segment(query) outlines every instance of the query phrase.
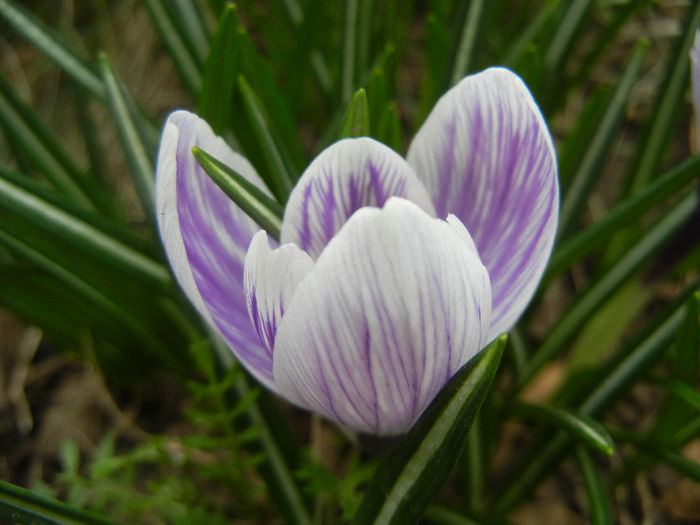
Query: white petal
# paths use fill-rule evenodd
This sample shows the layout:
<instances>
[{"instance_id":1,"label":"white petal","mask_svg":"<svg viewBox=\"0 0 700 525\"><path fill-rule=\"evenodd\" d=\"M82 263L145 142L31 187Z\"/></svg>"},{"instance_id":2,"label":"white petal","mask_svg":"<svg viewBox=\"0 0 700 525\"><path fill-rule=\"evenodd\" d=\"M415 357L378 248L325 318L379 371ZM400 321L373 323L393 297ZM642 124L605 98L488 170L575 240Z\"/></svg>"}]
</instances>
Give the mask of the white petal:
<instances>
[{"instance_id":1,"label":"white petal","mask_svg":"<svg viewBox=\"0 0 700 525\"><path fill-rule=\"evenodd\" d=\"M395 435L405 432L454 373L485 345L489 326L491 301L488 275L464 230L432 217L407 200L391 197L383 209L365 208L355 213L324 250L313 269L298 286L277 331L274 359L275 380L282 394L294 402L359 431L382 435Z\"/></svg>"},{"instance_id":2,"label":"white petal","mask_svg":"<svg viewBox=\"0 0 700 525\"><path fill-rule=\"evenodd\" d=\"M198 164L191 152L193 146L197 146L230 166L264 190L263 183L246 159L231 150L201 118L184 111L177 111L170 115L164 128L157 162L156 193L157 218L162 241L175 277L189 299L209 325L227 341L237 357L257 378L270 388L274 389L271 359L249 320L243 285L243 267L245 254L252 237L260 228L222 192Z\"/></svg>"},{"instance_id":3,"label":"white petal","mask_svg":"<svg viewBox=\"0 0 700 525\"><path fill-rule=\"evenodd\" d=\"M314 263L307 254L292 244L286 244L274 250L270 249L267 233L261 230L254 238L246 256L244 278L248 309L252 322L260 338L265 344L271 359L278 324L282 318L297 286L313 267Z\"/></svg>"},{"instance_id":4,"label":"white petal","mask_svg":"<svg viewBox=\"0 0 700 525\"><path fill-rule=\"evenodd\" d=\"M559 196L555 152L546 124L532 96L520 78L506 69L494 68L465 78L440 99L411 144L407 159L430 192L439 218L453 212L462 221L474 238L481 258L489 272L493 294L493 315L491 339L510 329L529 302L545 269L553 245L558 218Z\"/></svg>"},{"instance_id":5,"label":"white petal","mask_svg":"<svg viewBox=\"0 0 700 525\"><path fill-rule=\"evenodd\" d=\"M281 242L295 244L316 259L329 241L355 211L366 206L382 207L390 196L403 197L416 203L428 213L434 212L428 193L404 159L388 147L372 139L364 137L336 142L321 153L306 170L293 190L286 206L281 233Z\"/></svg>"}]
</instances>

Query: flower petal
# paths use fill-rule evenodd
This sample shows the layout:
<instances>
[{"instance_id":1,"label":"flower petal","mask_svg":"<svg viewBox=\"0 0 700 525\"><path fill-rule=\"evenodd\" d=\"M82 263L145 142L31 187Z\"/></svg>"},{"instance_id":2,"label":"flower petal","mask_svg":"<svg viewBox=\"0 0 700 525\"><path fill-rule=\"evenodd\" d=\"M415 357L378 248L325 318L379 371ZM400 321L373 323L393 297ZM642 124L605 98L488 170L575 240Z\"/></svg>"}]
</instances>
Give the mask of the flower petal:
<instances>
[{"instance_id":1,"label":"flower petal","mask_svg":"<svg viewBox=\"0 0 700 525\"><path fill-rule=\"evenodd\" d=\"M275 345L274 376L280 392L294 402L359 431L382 435L396 435L406 431L453 374L485 345L490 319L491 298L488 276L463 226L453 217L450 223L431 217L411 202L400 198L390 198L383 209L365 208L355 213L324 250L313 269L299 285L278 328Z\"/></svg>"},{"instance_id":2,"label":"flower petal","mask_svg":"<svg viewBox=\"0 0 700 525\"><path fill-rule=\"evenodd\" d=\"M316 259L329 241L355 211L366 206L382 207L390 196L404 197L416 203L428 213L433 213L433 208L426 190L403 158L386 146L372 139L364 137L338 141L321 153L306 170L293 190L286 206L280 237L283 244L294 243Z\"/></svg>"},{"instance_id":3,"label":"flower petal","mask_svg":"<svg viewBox=\"0 0 700 525\"><path fill-rule=\"evenodd\" d=\"M462 221L474 238L480 256L489 272L493 295L493 314L490 340L510 329L529 302L545 269L553 244L558 219L559 197L555 152L550 135L538 107L521 79L507 69L493 68L464 79L440 99L411 144L407 158L417 175L429 189L439 218L453 212Z\"/></svg>"},{"instance_id":4,"label":"flower petal","mask_svg":"<svg viewBox=\"0 0 700 525\"><path fill-rule=\"evenodd\" d=\"M170 115L165 125L157 163L156 198L157 216L161 238L174 274L188 297L202 316L230 345L238 359L264 384L273 389L272 362L249 319L243 285L243 269L245 254L252 237L260 228L224 194L200 167L191 152L193 146L197 146L229 165L259 187L264 188L263 183L247 160L229 148L202 119L186 111L177 111Z\"/></svg>"},{"instance_id":5,"label":"flower petal","mask_svg":"<svg viewBox=\"0 0 700 525\"><path fill-rule=\"evenodd\" d=\"M314 263L308 255L293 244L287 244L273 250L269 247L268 235L262 230L254 236L246 256L244 275L245 290L250 317L261 341L266 345L271 360L277 328L297 286L313 267Z\"/></svg>"}]
</instances>

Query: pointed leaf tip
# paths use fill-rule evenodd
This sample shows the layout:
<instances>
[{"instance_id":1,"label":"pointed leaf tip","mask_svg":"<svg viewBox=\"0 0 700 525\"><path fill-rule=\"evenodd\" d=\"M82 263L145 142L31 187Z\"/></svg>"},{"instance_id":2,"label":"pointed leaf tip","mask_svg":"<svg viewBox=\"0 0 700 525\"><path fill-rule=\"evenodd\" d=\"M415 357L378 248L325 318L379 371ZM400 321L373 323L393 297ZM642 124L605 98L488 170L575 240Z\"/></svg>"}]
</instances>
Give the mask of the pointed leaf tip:
<instances>
[{"instance_id":1,"label":"pointed leaf tip","mask_svg":"<svg viewBox=\"0 0 700 525\"><path fill-rule=\"evenodd\" d=\"M368 136L370 135L370 120L369 105L367 95L365 89L361 87L354 95L350 103L347 111L344 117L341 134L341 138Z\"/></svg>"},{"instance_id":2,"label":"pointed leaf tip","mask_svg":"<svg viewBox=\"0 0 700 525\"><path fill-rule=\"evenodd\" d=\"M250 217L274 239L279 240L283 210L280 204L265 194L261 190L230 167L196 146L192 147L192 153L199 164L219 187Z\"/></svg>"}]
</instances>

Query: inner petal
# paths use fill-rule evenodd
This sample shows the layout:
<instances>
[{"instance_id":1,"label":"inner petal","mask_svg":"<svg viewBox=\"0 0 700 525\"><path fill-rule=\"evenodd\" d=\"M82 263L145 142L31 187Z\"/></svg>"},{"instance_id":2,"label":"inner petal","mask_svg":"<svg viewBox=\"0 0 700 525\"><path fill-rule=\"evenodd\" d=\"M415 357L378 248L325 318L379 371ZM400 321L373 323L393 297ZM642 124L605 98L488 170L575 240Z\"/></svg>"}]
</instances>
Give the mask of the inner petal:
<instances>
[{"instance_id":1,"label":"inner petal","mask_svg":"<svg viewBox=\"0 0 700 525\"><path fill-rule=\"evenodd\" d=\"M292 192L286 207L281 232L281 244L293 243L316 259L327 244L354 212L363 207L382 207L390 197L397 196L412 201L429 214L435 216L434 209L427 191L405 160L390 148L372 139L365 138L345 139L335 143L322 152L309 166Z\"/></svg>"}]
</instances>

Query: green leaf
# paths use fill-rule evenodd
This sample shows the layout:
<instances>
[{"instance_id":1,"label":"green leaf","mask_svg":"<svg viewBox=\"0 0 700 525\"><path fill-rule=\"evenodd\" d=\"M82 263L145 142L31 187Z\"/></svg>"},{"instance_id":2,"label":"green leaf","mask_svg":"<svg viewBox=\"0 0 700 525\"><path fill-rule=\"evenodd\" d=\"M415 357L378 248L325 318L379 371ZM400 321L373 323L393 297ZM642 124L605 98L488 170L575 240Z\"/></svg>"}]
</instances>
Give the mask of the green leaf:
<instances>
[{"instance_id":1,"label":"green leaf","mask_svg":"<svg viewBox=\"0 0 700 525\"><path fill-rule=\"evenodd\" d=\"M198 162L217 185L245 212L272 237L278 241L282 222L283 210L282 206L237 172L217 159L195 146L192 152Z\"/></svg>"},{"instance_id":2,"label":"green leaf","mask_svg":"<svg viewBox=\"0 0 700 525\"><path fill-rule=\"evenodd\" d=\"M79 250L90 254L99 260L143 282L168 293L172 292L172 282L169 272L165 267L106 234L90 224L74 216L5 179L0 178L0 205L6 210L44 230L48 234L54 235ZM0 174L6 171L0 168Z\"/></svg>"},{"instance_id":3,"label":"green leaf","mask_svg":"<svg viewBox=\"0 0 700 525\"><path fill-rule=\"evenodd\" d=\"M236 7L226 3L213 39L209 56L206 62L204 73L204 78L198 101L199 115L208 122L217 135L221 135L229 128L233 114L232 107L238 69L238 19Z\"/></svg>"},{"instance_id":4,"label":"green leaf","mask_svg":"<svg viewBox=\"0 0 700 525\"><path fill-rule=\"evenodd\" d=\"M272 499L276 503L287 524L308 525L312 523L302 496L288 463L291 452L280 443L289 432L277 430L273 423L281 416L270 417L269 409L262 401L264 396L259 400L252 399L248 405L246 413L250 420L250 424L257 429L258 439L254 442L260 444L260 450L264 452L264 459L259 468L271 493ZM236 392L240 398L250 399L250 388L245 377L241 375L235 385ZM231 356L228 348L222 350ZM287 448L293 440L287 440ZM253 452L259 451L254 447Z\"/></svg>"},{"instance_id":5,"label":"green leaf","mask_svg":"<svg viewBox=\"0 0 700 525\"><path fill-rule=\"evenodd\" d=\"M555 71L559 69L562 60L567 54L575 38L577 32L588 13L593 3L593 0L573 0L570 2L566 2L564 15L562 20L558 22L554 35L549 37L549 46L545 53L545 63L550 71Z\"/></svg>"},{"instance_id":6,"label":"green leaf","mask_svg":"<svg viewBox=\"0 0 700 525\"><path fill-rule=\"evenodd\" d=\"M661 386L671 394L678 400L681 400L689 406L700 412L700 395L695 388L694 384L689 384L674 378L655 375L649 378L651 383Z\"/></svg>"},{"instance_id":7,"label":"green leaf","mask_svg":"<svg viewBox=\"0 0 700 525\"><path fill-rule=\"evenodd\" d=\"M91 513L65 504L58 501L41 497L23 488L0 481L0 514L14 522L19 522L30 525L116 525L115 523Z\"/></svg>"},{"instance_id":8,"label":"green leaf","mask_svg":"<svg viewBox=\"0 0 700 525\"><path fill-rule=\"evenodd\" d=\"M388 102L382 112L377 125L377 129L375 135L378 140L398 152L402 151L402 144L401 125L396 104L392 102Z\"/></svg>"},{"instance_id":9,"label":"green leaf","mask_svg":"<svg viewBox=\"0 0 700 525\"><path fill-rule=\"evenodd\" d=\"M525 30L521 32L517 38L512 41L512 42L503 54L502 63L511 68L516 66L528 48L531 48L535 39L550 21L559 7L561 0L550 0L541 8L530 22Z\"/></svg>"},{"instance_id":10,"label":"green leaf","mask_svg":"<svg viewBox=\"0 0 700 525\"><path fill-rule=\"evenodd\" d=\"M619 353L622 358L606 367L601 367L599 373L591 379L591 386L586 388L586 396L579 405L578 413L591 417L597 417L619 397L635 379L640 378L645 372L660 356L668 348L686 316L686 305L681 304L667 310L647 325L647 332L629 343ZM523 500L557 463L564 457L571 444L571 437L562 431L533 445L530 452L523 455L523 460L504 483L494 505L495 511L506 512ZM697 282L693 288L697 289Z\"/></svg>"},{"instance_id":11,"label":"green leaf","mask_svg":"<svg viewBox=\"0 0 700 525\"><path fill-rule=\"evenodd\" d=\"M72 294L80 297L104 319L108 319L115 324L121 324L131 334L135 335L147 346L148 350L157 354L163 363L172 362L174 355L171 348L157 337L153 326L149 326L148 321L110 296L108 291L96 287L74 272L38 251L30 243L31 239L18 238L0 229L0 244L6 246L49 274L55 279L67 286Z\"/></svg>"},{"instance_id":12,"label":"green leaf","mask_svg":"<svg viewBox=\"0 0 700 525\"><path fill-rule=\"evenodd\" d=\"M88 208L94 207L94 201L85 190L85 179L84 175L68 154L63 149L32 108L21 100L4 76L0 74L0 122L8 137L26 156L31 163L51 184L55 188Z\"/></svg>"},{"instance_id":13,"label":"green leaf","mask_svg":"<svg viewBox=\"0 0 700 525\"><path fill-rule=\"evenodd\" d=\"M632 89L636 84L646 52L649 46L648 42L642 41L637 46L621 75L607 105L605 112L598 126L591 134L592 138L589 145L578 160L577 167L572 176L570 184L561 204L558 232L560 237L566 236L575 225L598 176L602 172L601 168L614 141L614 135L618 128L628 101Z\"/></svg>"},{"instance_id":14,"label":"green leaf","mask_svg":"<svg viewBox=\"0 0 700 525\"><path fill-rule=\"evenodd\" d=\"M613 519L610 501L610 497L598 471L589 454L585 448L581 446L577 446L575 452L577 462L587 493L589 517L591 525L613 525Z\"/></svg>"},{"instance_id":15,"label":"green leaf","mask_svg":"<svg viewBox=\"0 0 700 525\"><path fill-rule=\"evenodd\" d=\"M358 5L361 0L344 0L343 21L343 39L342 48L340 92L340 100L344 102L349 101L355 88L358 77L357 68L357 55L358 37L357 33L358 25Z\"/></svg>"},{"instance_id":16,"label":"green leaf","mask_svg":"<svg viewBox=\"0 0 700 525\"><path fill-rule=\"evenodd\" d=\"M41 22L32 14L11 0L1 0L0 5L0 15L6 22L55 63L67 74L88 92L99 99L103 99L105 95L105 89L99 77L91 66L81 59L58 38L53 31Z\"/></svg>"},{"instance_id":17,"label":"green leaf","mask_svg":"<svg viewBox=\"0 0 700 525\"><path fill-rule=\"evenodd\" d=\"M576 303L563 315L533 355L523 371L518 388L522 388L541 368L561 351L564 346L588 320L592 314L642 266L670 237L686 220L694 210L697 200L695 195L688 195L651 229L647 231L627 253L578 299Z\"/></svg>"},{"instance_id":18,"label":"green leaf","mask_svg":"<svg viewBox=\"0 0 700 525\"><path fill-rule=\"evenodd\" d=\"M700 155L695 155L656 180L637 194L618 204L600 220L582 232L563 243L560 247L556 248L543 281L546 283L596 248L600 248L602 244L625 226L639 219L648 211L681 189L697 177L700 172Z\"/></svg>"},{"instance_id":19,"label":"green leaf","mask_svg":"<svg viewBox=\"0 0 700 525\"><path fill-rule=\"evenodd\" d=\"M543 404L534 404L516 401L512 403L511 408L513 414L521 417L532 418L554 425L566 431L594 450L609 455L614 454L614 444L610 436L601 424L584 415L574 413L564 408Z\"/></svg>"},{"instance_id":20,"label":"green leaf","mask_svg":"<svg viewBox=\"0 0 700 525\"><path fill-rule=\"evenodd\" d=\"M169 52L185 86L193 95L198 93L202 82L202 74L201 67L185 42L177 26L173 21L170 6L162 0L143 0L151 16L151 20Z\"/></svg>"},{"instance_id":21,"label":"green leaf","mask_svg":"<svg viewBox=\"0 0 700 525\"><path fill-rule=\"evenodd\" d=\"M475 60L476 48L476 44L478 40L478 35L482 20L487 11L485 8L485 0L472 0L466 13L464 21L461 25L460 32L450 76L449 84L454 85L472 71Z\"/></svg>"},{"instance_id":22,"label":"green leaf","mask_svg":"<svg viewBox=\"0 0 700 525\"><path fill-rule=\"evenodd\" d=\"M209 51L209 38L204 23L202 9L202 3L195 0L173 0L165 4L169 9L173 21L178 28L178 32L185 43L197 64L201 67Z\"/></svg>"},{"instance_id":23,"label":"green leaf","mask_svg":"<svg viewBox=\"0 0 700 525\"><path fill-rule=\"evenodd\" d=\"M466 436L498 369L507 337L501 336L458 371L433 401L399 445L380 464L353 521L357 524L376 523L408 523L416 521L450 474L464 444Z\"/></svg>"},{"instance_id":24,"label":"green leaf","mask_svg":"<svg viewBox=\"0 0 700 525\"><path fill-rule=\"evenodd\" d=\"M617 440L627 442L644 451L651 454L677 470L684 475L689 477L697 483L700 483L700 465L688 459L674 449L675 447L662 444L640 435L638 433L617 427L612 425L608 425L608 430Z\"/></svg>"},{"instance_id":25,"label":"green leaf","mask_svg":"<svg viewBox=\"0 0 700 525\"><path fill-rule=\"evenodd\" d=\"M340 137L343 138L351 137L370 136L370 117L369 106L366 92L362 87L354 94L344 117Z\"/></svg>"},{"instance_id":26,"label":"green leaf","mask_svg":"<svg viewBox=\"0 0 700 525\"><path fill-rule=\"evenodd\" d=\"M154 168L141 137L136 122L138 117L129 110L135 106L129 99L128 93L112 68L105 54L100 54L98 58L101 73L107 92L107 101L110 112L116 126L120 141L124 150L128 167L145 215L151 223L155 230Z\"/></svg>"},{"instance_id":27,"label":"green leaf","mask_svg":"<svg viewBox=\"0 0 700 525\"><path fill-rule=\"evenodd\" d=\"M263 159L266 164L268 176L265 180L269 180L271 184L270 188L281 202L286 202L287 197L297 178L293 171L292 165L281 143L268 123L269 119L261 101L243 76L239 74L238 79L239 89L243 100L251 130L254 134L263 152Z\"/></svg>"},{"instance_id":28,"label":"green leaf","mask_svg":"<svg viewBox=\"0 0 700 525\"><path fill-rule=\"evenodd\" d=\"M683 31L670 55L671 59L665 78L661 82L657 98L649 114L646 129L642 140L637 142L637 149L631 171L628 176L626 194L635 194L650 182L664 158L664 149L673 133L673 124L678 111L683 105L682 100L687 87L689 58L689 50L695 36L696 30L700 24L700 1L690 5L684 18L686 22Z\"/></svg>"}]
</instances>

